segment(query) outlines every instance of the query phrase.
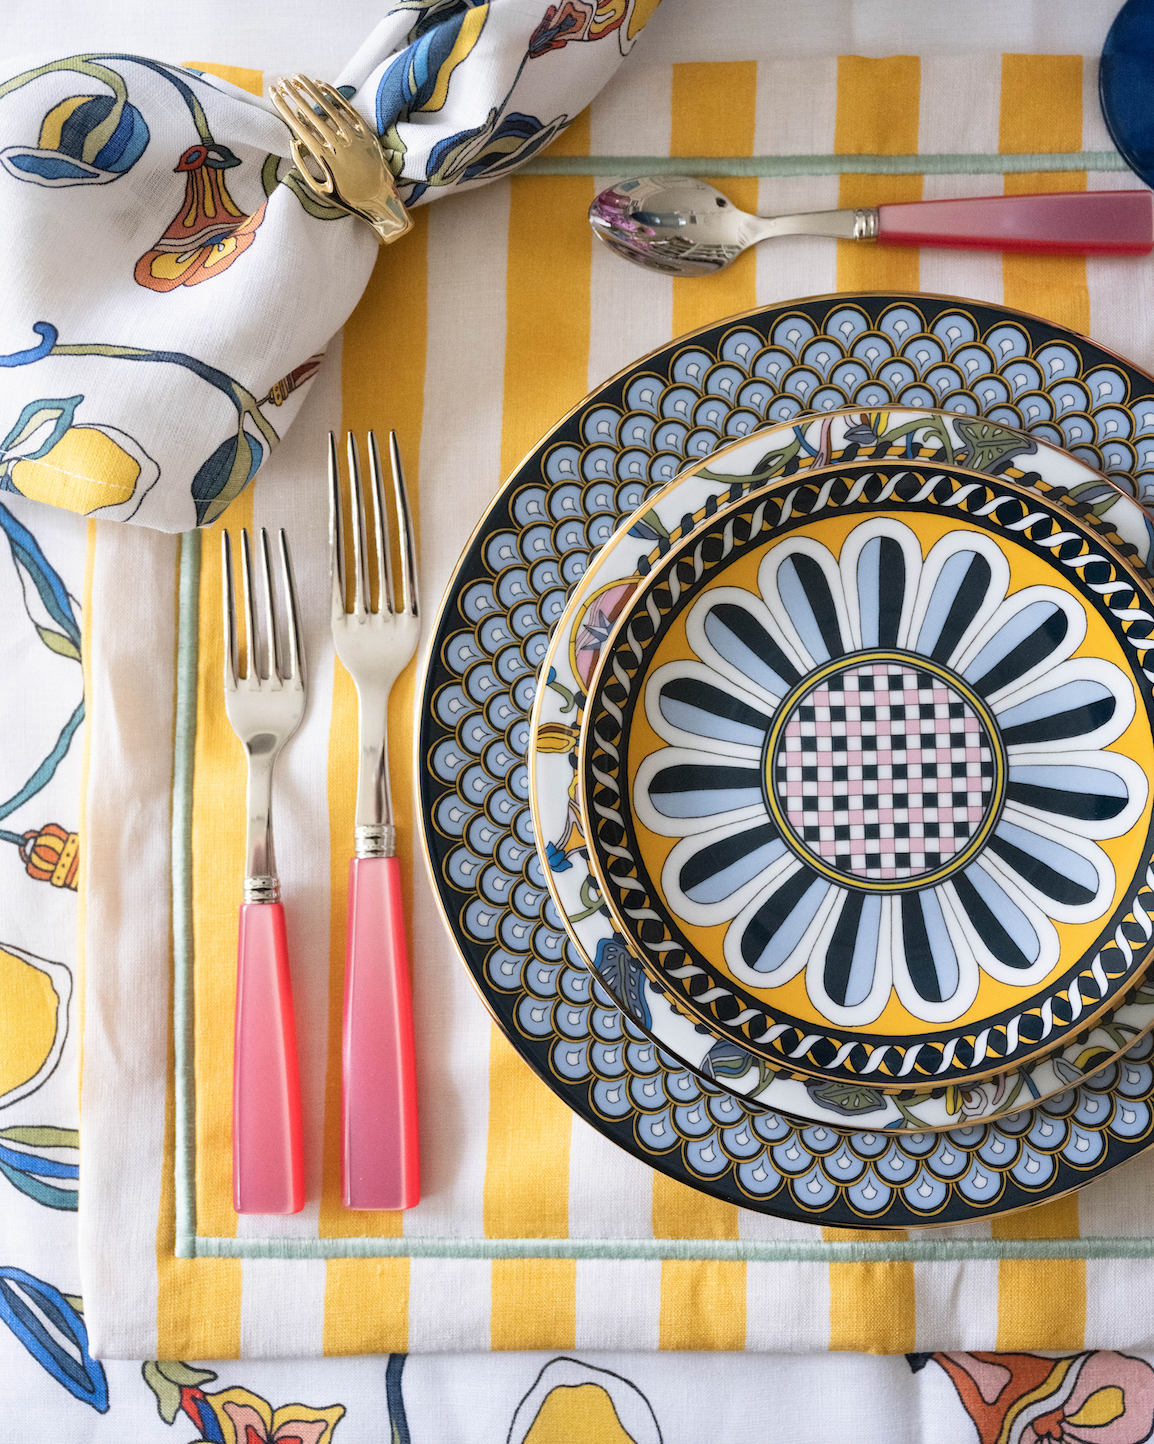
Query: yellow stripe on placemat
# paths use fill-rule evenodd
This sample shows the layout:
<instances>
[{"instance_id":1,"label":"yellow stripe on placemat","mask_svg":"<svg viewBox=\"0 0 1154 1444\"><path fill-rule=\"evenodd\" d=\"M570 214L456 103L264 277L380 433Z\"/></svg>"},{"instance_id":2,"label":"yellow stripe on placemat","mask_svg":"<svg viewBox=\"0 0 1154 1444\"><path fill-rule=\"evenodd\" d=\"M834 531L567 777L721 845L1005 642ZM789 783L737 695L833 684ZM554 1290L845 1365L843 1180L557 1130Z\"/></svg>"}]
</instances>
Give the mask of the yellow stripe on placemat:
<instances>
[{"instance_id":1,"label":"yellow stripe on placemat","mask_svg":"<svg viewBox=\"0 0 1154 1444\"><path fill-rule=\"evenodd\" d=\"M905 1353L915 1348L915 1302L914 1263L906 1261L881 1262L839 1262L830 1264L830 1351ZM905 1230L864 1230L822 1228L825 1241L860 1242L903 1241L909 1236Z\"/></svg>"},{"instance_id":2,"label":"yellow stripe on placemat","mask_svg":"<svg viewBox=\"0 0 1154 1444\"><path fill-rule=\"evenodd\" d=\"M753 155L757 67L754 61L684 63L673 65L671 140L671 154L681 156L742 156ZM673 329L675 337L751 308L756 304L756 257L752 249L714 277L673 279ZM758 204L757 179L709 178L710 182L743 211L756 212Z\"/></svg>"},{"instance_id":3,"label":"yellow stripe on placemat","mask_svg":"<svg viewBox=\"0 0 1154 1444\"><path fill-rule=\"evenodd\" d=\"M736 1206L704 1193L662 1173L654 1173L652 1196L652 1230L655 1238L738 1240L739 1236L739 1212Z\"/></svg>"},{"instance_id":4,"label":"yellow stripe on placemat","mask_svg":"<svg viewBox=\"0 0 1154 1444\"><path fill-rule=\"evenodd\" d=\"M663 1260L661 1268L661 1297L659 1317L659 1349L676 1351L701 1350L730 1352L744 1350L746 1341L746 1265L741 1262L690 1260Z\"/></svg>"},{"instance_id":5,"label":"yellow stripe on placemat","mask_svg":"<svg viewBox=\"0 0 1154 1444\"><path fill-rule=\"evenodd\" d=\"M175 1186L175 1071L173 1017L170 1009L167 1033L166 1081L162 1173L156 1237L157 1285L157 1357L161 1359L239 1358L241 1349L242 1260L238 1259L187 1259L175 1257L176 1211Z\"/></svg>"},{"instance_id":6,"label":"yellow stripe on placemat","mask_svg":"<svg viewBox=\"0 0 1154 1444\"><path fill-rule=\"evenodd\" d=\"M665 1349L741 1350L745 1347L746 1263L662 1260L660 1292L659 1347ZM654 1173L652 1191L652 1226L654 1238L738 1240L739 1236L739 1211L736 1206L692 1188L661 1173Z\"/></svg>"},{"instance_id":7,"label":"yellow stripe on placemat","mask_svg":"<svg viewBox=\"0 0 1154 1444\"><path fill-rule=\"evenodd\" d=\"M898 56L879 59L845 56L839 58L834 150L836 154L917 154L920 93L920 59L915 56ZM839 290L917 290L919 286L919 252L916 248L883 247L843 240L837 247L837 286ZM855 174L840 177L839 206L852 208L921 200L923 177L915 175L890 176Z\"/></svg>"},{"instance_id":8,"label":"yellow stripe on placemat","mask_svg":"<svg viewBox=\"0 0 1154 1444\"><path fill-rule=\"evenodd\" d=\"M576 1347L576 1261L564 1259L511 1259L494 1261L491 1266L491 1347L494 1351L571 1350Z\"/></svg>"},{"instance_id":9,"label":"yellow stripe on placemat","mask_svg":"<svg viewBox=\"0 0 1154 1444\"><path fill-rule=\"evenodd\" d=\"M244 819L235 802L245 790L245 755L227 722L222 704L223 642L220 532L252 526L254 489L250 486L202 536L198 610L197 723L193 762L195 783L191 818L194 1024L196 1205L197 1231L203 1236L236 1236L236 1220L231 1197L231 1090L237 930L244 862ZM174 1054L170 1025L161 1195L156 1238L158 1286L157 1343L159 1358L239 1357L242 1261L175 1258L175 1135ZM191 68L214 74L259 96L263 84L260 71L197 62Z\"/></svg>"},{"instance_id":10,"label":"yellow stripe on placemat","mask_svg":"<svg viewBox=\"0 0 1154 1444\"><path fill-rule=\"evenodd\" d=\"M506 283L506 338L500 471L504 481L550 426L574 407L588 391L588 364L591 317L590 293L593 237L587 221L588 208L594 198L593 180L587 177L515 177L511 178ZM543 155L589 154L589 112L583 112Z\"/></svg>"},{"instance_id":11,"label":"yellow stripe on placemat","mask_svg":"<svg viewBox=\"0 0 1154 1444\"><path fill-rule=\"evenodd\" d=\"M489 1238L565 1238L568 1234L568 1181L572 1112L536 1078L502 1032L494 1024L490 1036L489 1079L489 1121L483 1203L484 1233ZM494 1312L499 1308L494 1292Z\"/></svg>"},{"instance_id":12,"label":"yellow stripe on placemat","mask_svg":"<svg viewBox=\"0 0 1154 1444\"><path fill-rule=\"evenodd\" d=\"M329 1259L327 1263L324 1314L323 1349L324 1355L346 1355L408 1352L409 1259Z\"/></svg>"},{"instance_id":13,"label":"yellow stripe on placemat","mask_svg":"<svg viewBox=\"0 0 1154 1444\"><path fill-rule=\"evenodd\" d=\"M1078 152L1082 147L1082 57L1075 55L1003 55L998 149L1009 154L1035 154L1039 149ZM1039 256L1004 254L1003 261L1004 304L1034 313L1084 334L1090 330L1089 301L1085 259L1077 256ZM1006 175L1004 183L1005 194L1086 190L1086 172Z\"/></svg>"},{"instance_id":14,"label":"yellow stripe on placemat","mask_svg":"<svg viewBox=\"0 0 1154 1444\"><path fill-rule=\"evenodd\" d=\"M342 434L338 450L345 466L344 434L351 430L357 437L364 480L367 486L367 431L375 430L387 468L387 431L397 431L419 553L419 468L427 339L428 209L413 212L414 229L399 242L381 250L366 291L344 327L342 346ZM330 848L330 962L323 1177L319 1227L321 1237L400 1236L403 1215L399 1212L344 1210L341 1200L341 1046L349 860L352 856L357 766L357 707L354 683L339 661L334 662L327 775ZM412 769L416 663L408 667L392 688L389 711L389 761L391 792L403 874L406 915L412 919L412 869L417 856ZM393 527L394 579L399 578L397 528Z\"/></svg>"},{"instance_id":15,"label":"yellow stripe on placemat","mask_svg":"<svg viewBox=\"0 0 1154 1444\"><path fill-rule=\"evenodd\" d=\"M1030 1350L1076 1350L1084 1347L1086 1312L1086 1263L1084 1259L1002 1259L998 1267L998 1329L996 1346L999 1351ZM1034 1240L1045 1239L1061 1240L1080 1237L1077 1193L991 1221L992 1236L996 1239Z\"/></svg>"}]
</instances>

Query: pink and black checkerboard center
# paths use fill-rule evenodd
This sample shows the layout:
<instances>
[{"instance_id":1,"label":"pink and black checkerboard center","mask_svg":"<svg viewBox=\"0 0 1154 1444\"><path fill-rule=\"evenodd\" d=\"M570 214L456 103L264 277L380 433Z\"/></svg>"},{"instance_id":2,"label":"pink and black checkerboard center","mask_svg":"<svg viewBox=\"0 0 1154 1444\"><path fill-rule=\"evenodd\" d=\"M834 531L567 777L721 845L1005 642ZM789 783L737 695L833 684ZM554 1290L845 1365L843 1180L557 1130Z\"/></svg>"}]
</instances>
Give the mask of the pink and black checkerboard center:
<instances>
[{"instance_id":1,"label":"pink and black checkerboard center","mask_svg":"<svg viewBox=\"0 0 1154 1444\"><path fill-rule=\"evenodd\" d=\"M850 879L901 881L940 871L964 850L987 815L994 793L995 759L990 737L972 705L941 677L911 665L892 662L859 662L821 680L797 699L779 735L772 771L777 800L798 842L813 858Z\"/></svg>"}]
</instances>

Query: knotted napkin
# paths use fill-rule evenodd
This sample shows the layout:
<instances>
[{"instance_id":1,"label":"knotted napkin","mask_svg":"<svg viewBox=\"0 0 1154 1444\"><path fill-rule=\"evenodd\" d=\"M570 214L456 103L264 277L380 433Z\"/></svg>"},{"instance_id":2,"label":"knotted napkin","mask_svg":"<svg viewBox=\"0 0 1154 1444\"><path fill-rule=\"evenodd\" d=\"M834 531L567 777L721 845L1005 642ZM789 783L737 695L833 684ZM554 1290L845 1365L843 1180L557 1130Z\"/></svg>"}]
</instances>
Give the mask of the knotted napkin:
<instances>
[{"instance_id":1,"label":"knotted napkin","mask_svg":"<svg viewBox=\"0 0 1154 1444\"><path fill-rule=\"evenodd\" d=\"M356 305L373 267L379 246L369 226L317 200L290 163L289 131L269 103L215 77L138 56L91 53L17 63L0 81L0 199L9 236L0 310L0 488L87 515L177 532L212 522L252 478L291 423L329 340ZM412 206L506 175L550 143L607 83L658 0L398 0L335 82L380 135L405 203Z\"/></svg>"}]
</instances>

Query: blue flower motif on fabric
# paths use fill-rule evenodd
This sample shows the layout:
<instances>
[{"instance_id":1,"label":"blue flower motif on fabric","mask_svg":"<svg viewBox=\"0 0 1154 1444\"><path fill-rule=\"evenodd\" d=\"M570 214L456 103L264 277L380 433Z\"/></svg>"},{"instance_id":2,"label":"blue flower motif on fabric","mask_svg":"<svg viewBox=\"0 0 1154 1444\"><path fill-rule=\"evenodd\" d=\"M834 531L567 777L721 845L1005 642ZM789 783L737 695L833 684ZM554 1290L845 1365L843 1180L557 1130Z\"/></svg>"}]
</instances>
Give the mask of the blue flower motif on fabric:
<instances>
[{"instance_id":1,"label":"blue flower motif on fabric","mask_svg":"<svg viewBox=\"0 0 1154 1444\"><path fill-rule=\"evenodd\" d=\"M149 140L149 129L139 110L126 100L109 95L76 95L58 103L44 116L36 146L11 146L0 152L0 164L17 179L51 187L65 187L89 184L107 184L131 168L144 152ZM112 133L101 143L110 123Z\"/></svg>"},{"instance_id":2,"label":"blue flower motif on fabric","mask_svg":"<svg viewBox=\"0 0 1154 1444\"><path fill-rule=\"evenodd\" d=\"M21 580L27 607L29 597L35 597L49 622L33 619L39 638L54 654L80 662L81 630L72 601L58 572L50 563L38 541L7 507L0 505L0 532L8 541L13 563ZM60 732L48 754L12 797L0 798L0 822L16 811L47 785L69 748L84 715L84 701L81 695L71 717ZM0 839L22 847L27 840L20 834L0 829Z\"/></svg>"},{"instance_id":3,"label":"blue flower motif on fabric","mask_svg":"<svg viewBox=\"0 0 1154 1444\"><path fill-rule=\"evenodd\" d=\"M79 1169L78 1163L67 1160L78 1155L79 1136L77 1130L46 1126L13 1127L0 1130L0 1172L14 1187L37 1203L56 1210L77 1211ZM62 1158L52 1155L61 1152L66 1155Z\"/></svg>"},{"instance_id":4,"label":"blue flower motif on fabric","mask_svg":"<svg viewBox=\"0 0 1154 1444\"><path fill-rule=\"evenodd\" d=\"M563 0L559 5L550 5L529 42L529 56L536 58L572 43L597 41L619 30L625 22L631 8L627 0Z\"/></svg>"},{"instance_id":5,"label":"blue flower motif on fabric","mask_svg":"<svg viewBox=\"0 0 1154 1444\"><path fill-rule=\"evenodd\" d=\"M184 71L136 55L87 53L71 56L24 71L0 84L0 100L43 78L63 74L80 77L82 82L102 86L102 92L74 94L54 103L43 117L35 145L14 145L0 151L0 165L18 180L54 188L109 183L124 175L140 158L149 143L150 131L139 109L128 100L128 86L122 74L102 62L115 61L143 67L171 84L178 92L203 143L213 143L205 113L188 82L189 76L202 80L195 71Z\"/></svg>"},{"instance_id":6,"label":"blue flower motif on fabric","mask_svg":"<svg viewBox=\"0 0 1154 1444\"><path fill-rule=\"evenodd\" d=\"M438 111L445 105L451 73L470 52L478 39L488 14L488 4L464 6L444 18L424 33L392 62L379 81L375 101L377 131L383 136L399 121L407 120L413 113Z\"/></svg>"},{"instance_id":7,"label":"blue flower motif on fabric","mask_svg":"<svg viewBox=\"0 0 1154 1444\"><path fill-rule=\"evenodd\" d=\"M532 52L526 54L503 100L491 109L482 124L456 131L434 145L421 178L403 174L407 148L400 128L420 116L440 111L448 100L451 75L476 47L488 15L488 4L447 7L433 25L426 14L416 28L422 33L387 67L378 84L375 99L376 126L387 150L394 175L406 189L404 199L411 206L421 199L429 188L458 185L494 179L525 162L547 144L568 124L569 115L559 115L545 123L536 116L506 109Z\"/></svg>"},{"instance_id":8,"label":"blue flower motif on fabric","mask_svg":"<svg viewBox=\"0 0 1154 1444\"><path fill-rule=\"evenodd\" d=\"M83 446L76 442L86 464L91 464L93 446L102 448L104 468L97 506L90 505L91 491L81 486L70 496L64 489L64 482L87 479L76 470L80 458L60 461L48 495L38 492L49 485L38 472L22 482L19 467L27 469L48 452L76 440L74 414L83 396L74 397L40 400L26 405L0 448L0 490L11 490L87 514L100 509L106 517L117 506L117 519L128 519L159 476L159 467L134 438L110 426L94 423L83 428ZM272 395L260 401L232 376L186 353L101 343L61 344L56 326L41 320L32 328L41 339L38 345L0 356L0 367L27 366L48 356L101 357L108 360L178 365L223 394L236 409L237 427L198 467L191 489L198 526L210 524L247 485L280 436L259 409ZM291 382L306 369L300 368L284 381Z\"/></svg>"},{"instance_id":9,"label":"blue flower motif on fabric","mask_svg":"<svg viewBox=\"0 0 1154 1444\"><path fill-rule=\"evenodd\" d=\"M502 116L493 111L485 125L457 133L438 143L429 155L428 183L432 185L462 184L483 179L494 179L518 167L551 142L568 123L569 117L561 114L546 123L533 116L516 111Z\"/></svg>"}]
</instances>

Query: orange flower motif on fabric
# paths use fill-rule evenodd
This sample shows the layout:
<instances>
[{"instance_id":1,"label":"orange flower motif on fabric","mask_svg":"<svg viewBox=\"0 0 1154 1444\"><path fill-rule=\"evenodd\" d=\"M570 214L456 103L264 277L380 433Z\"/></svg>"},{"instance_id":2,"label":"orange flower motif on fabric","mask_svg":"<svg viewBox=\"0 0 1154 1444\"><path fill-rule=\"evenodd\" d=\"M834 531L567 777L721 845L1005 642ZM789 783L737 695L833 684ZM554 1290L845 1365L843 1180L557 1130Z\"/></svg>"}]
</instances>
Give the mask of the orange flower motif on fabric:
<instances>
[{"instance_id":1,"label":"orange flower motif on fabric","mask_svg":"<svg viewBox=\"0 0 1154 1444\"><path fill-rule=\"evenodd\" d=\"M263 1400L245 1390L237 1389L208 1396L210 1401L219 1401L219 1413L235 1432L236 1444L322 1444L330 1437L334 1426L344 1412L341 1406L318 1410L299 1405L288 1405L271 1411Z\"/></svg>"},{"instance_id":2,"label":"orange flower motif on fabric","mask_svg":"<svg viewBox=\"0 0 1154 1444\"><path fill-rule=\"evenodd\" d=\"M156 245L138 260L134 273L137 283L156 292L168 292L181 285L195 285L225 271L252 243L266 211L264 203L251 215L245 215L230 196L224 178L225 171L241 163L228 147L199 143L186 150L174 170L186 176L185 194L179 211Z\"/></svg>"},{"instance_id":3,"label":"orange flower motif on fabric","mask_svg":"<svg viewBox=\"0 0 1154 1444\"><path fill-rule=\"evenodd\" d=\"M217 1379L216 1373L179 1361L146 1361L141 1368L144 1380L155 1396L161 1420L172 1426L182 1414L198 1429L197 1444L332 1444L334 1430L346 1412L341 1403L319 1408L296 1402L274 1407L265 1399L247 1388L234 1386L206 1393L202 1386Z\"/></svg>"},{"instance_id":4,"label":"orange flower motif on fabric","mask_svg":"<svg viewBox=\"0 0 1154 1444\"><path fill-rule=\"evenodd\" d=\"M561 0L560 4L550 5L529 42L529 57L534 58L571 43L595 41L617 30L623 23L629 10L628 0Z\"/></svg>"},{"instance_id":5,"label":"orange flower motif on fabric","mask_svg":"<svg viewBox=\"0 0 1154 1444\"><path fill-rule=\"evenodd\" d=\"M1142 1360L1110 1351L1096 1351L1059 1359L1012 1353L936 1353L929 1356L948 1373L966 1410L977 1428L980 1444L1113 1444L1139 1444L1148 1439L1154 1424L1154 1370Z\"/></svg>"}]
</instances>

